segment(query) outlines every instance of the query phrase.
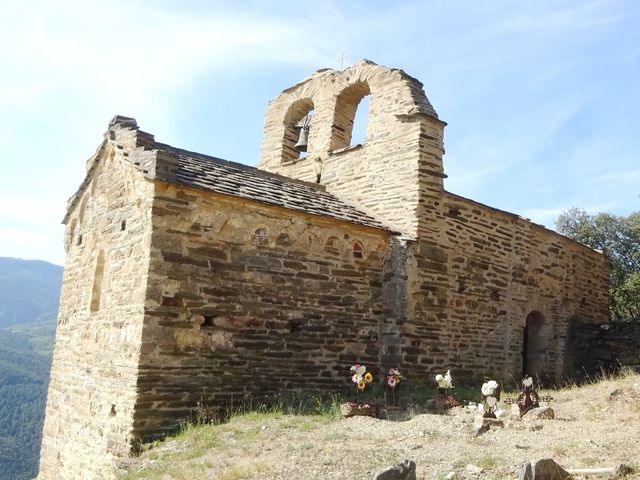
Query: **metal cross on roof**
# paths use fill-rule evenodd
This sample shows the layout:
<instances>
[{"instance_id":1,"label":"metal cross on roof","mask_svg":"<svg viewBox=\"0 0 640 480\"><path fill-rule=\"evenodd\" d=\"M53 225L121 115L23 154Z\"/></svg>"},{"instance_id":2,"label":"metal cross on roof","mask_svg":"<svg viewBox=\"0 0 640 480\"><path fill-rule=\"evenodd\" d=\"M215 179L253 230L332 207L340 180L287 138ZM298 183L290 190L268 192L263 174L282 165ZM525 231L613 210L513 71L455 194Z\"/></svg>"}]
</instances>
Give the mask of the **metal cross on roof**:
<instances>
[{"instance_id":1,"label":"metal cross on roof","mask_svg":"<svg viewBox=\"0 0 640 480\"><path fill-rule=\"evenodd\" d=\"M344 69L344 65L345 61L347 58L345 54L343 52L338 60L340 62L341 66L340 70L343 71Z\"/></svg>"}]
</instances>

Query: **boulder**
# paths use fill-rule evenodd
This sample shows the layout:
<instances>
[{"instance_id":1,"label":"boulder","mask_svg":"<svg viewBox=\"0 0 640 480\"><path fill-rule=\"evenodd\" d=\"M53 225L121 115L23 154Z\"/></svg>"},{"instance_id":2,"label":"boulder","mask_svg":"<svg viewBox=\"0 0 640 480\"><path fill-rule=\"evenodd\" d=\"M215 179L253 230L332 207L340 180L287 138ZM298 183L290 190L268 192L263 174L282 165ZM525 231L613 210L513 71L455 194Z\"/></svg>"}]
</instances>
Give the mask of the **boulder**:
<instances>
[{"instance_id":1,"label":"boulder","mask_svg":"<svg viewBox=\"0 0 640 480\"><path fill-rule=\"evenodd\" d=\"M571 478L571 475L553 460L548 458L527 462L521 468L519 476L519 480L566 480Z\"/></svg>"},{"instance_id":2,"label":"boulder","mask_svg":"<svg viewBox=\"0 0 640 480\"><path fill-rule=\"evenodd\" d=\"M555 416L554 411L551 407L538 407L530 410L522 416L522 420L526 422L527 421L533 421L545 419L554 419Z\"/></svg>"},{"instance_id":3,"label":"boulder","mask_svg":"<svg viewBox=\"0 0 640 480\"><path fill-rule=\"evenodd\" d=\"M375 417L375 410L374 406L367 404L358 404L350 402L339 405L340 407L342 417L347 418L355 416L368 416Z\"/></svg>"},{"instance_id":4,"label":"boulder","mask_svg":"<svg viewBox=\"0 0 640 480\"><path fill-rule=\"evenodd\" d=\"M497 428L495 427L504 428L504 423L501 419L487 418L480 415L477 415L474 419L474 430L476 437L486 432L491 428Z\"/></svg>"},{"instance_id":5,"label":"boulder","mask_svg":"<svg viewBox=\"0 0 640 480\"><path fill-rule=\"evenodd\" d=\"M378 472L374 475L373 480L416 480L416 466L415 462L408 459L397 465L385 469Z\"/></svg>"}]
</instances>

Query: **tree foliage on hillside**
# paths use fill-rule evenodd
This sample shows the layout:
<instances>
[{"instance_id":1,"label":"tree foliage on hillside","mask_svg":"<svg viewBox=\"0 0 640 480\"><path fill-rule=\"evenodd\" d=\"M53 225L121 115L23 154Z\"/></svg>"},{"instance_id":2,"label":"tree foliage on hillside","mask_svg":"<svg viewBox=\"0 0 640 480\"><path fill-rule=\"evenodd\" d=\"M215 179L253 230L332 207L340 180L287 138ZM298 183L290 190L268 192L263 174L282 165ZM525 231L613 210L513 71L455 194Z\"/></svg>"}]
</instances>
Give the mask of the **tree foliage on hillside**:
<instances>
[{"instance_id":1,"label":"tree foliage on hillside","mask_svg":"<svg viewBox=\"0 0 640 480\"><path fill-rule=\"evenodd\" d=\"M34 478L37 473L47 391L54 339L62 268L42 261L30 261L0 257L0 480L24 480Z\"/></svg>"},{"instance_id":2,"label":"tree foliage on hillside","mask_svg":"<svg viewBox=\"0 0 640 480\"><path fill-rule=\"evenodd\" d=\"M610 259L612 268L610 277L611 299L611 310L613 319L618 320L640 319L640 212L635 212L627 216L618 216L605 213L590 216L586 211L574 207L562 213L556 221L556 227L558 232L592 248L602 250Z\"/></svg>"},{"instance_id":3,"label":"tree foliage on hillside","mask_svg":"<svg viewBox=\"0 0 640 480\"><path fill-rule=\"evenodd\" d=\"M34 351L28 337L0 329L0 477L4 479L23 480L34 478L37 473L41 435L43 424L49 371L51 360L50 355L41 355Z\"/></svg>"}]
</instances>

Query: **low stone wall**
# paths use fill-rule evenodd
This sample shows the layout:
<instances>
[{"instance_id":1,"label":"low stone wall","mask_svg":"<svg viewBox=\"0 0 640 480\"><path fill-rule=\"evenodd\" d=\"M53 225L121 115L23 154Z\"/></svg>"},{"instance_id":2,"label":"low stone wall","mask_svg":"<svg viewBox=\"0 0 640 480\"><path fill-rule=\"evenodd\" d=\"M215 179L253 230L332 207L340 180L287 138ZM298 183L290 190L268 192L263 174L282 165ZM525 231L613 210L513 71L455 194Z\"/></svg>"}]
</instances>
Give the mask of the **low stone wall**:
<instances>
[{"instance_id":1,"label":"low stone wall","mask_svg":"<svg viewBox=\"0 0 640 480\"><path fill-rule=\"evenodd\" d=\"M575 322L572 326L572 346L574 374L576 378L583 378L595 375L603 371L608 373L617 371L624 367L630 367L640 372L640 321L633 322L608 323L597 325L593 325Z\"/></svg>"}]
</instances>

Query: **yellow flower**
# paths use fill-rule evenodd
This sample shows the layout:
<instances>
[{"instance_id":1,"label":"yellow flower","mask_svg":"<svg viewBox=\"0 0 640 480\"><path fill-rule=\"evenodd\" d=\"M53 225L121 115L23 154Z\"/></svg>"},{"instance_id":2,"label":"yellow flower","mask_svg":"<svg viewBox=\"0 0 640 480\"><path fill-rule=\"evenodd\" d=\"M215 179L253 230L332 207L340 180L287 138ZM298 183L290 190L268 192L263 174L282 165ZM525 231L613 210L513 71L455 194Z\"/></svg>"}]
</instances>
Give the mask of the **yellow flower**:
<instances>
[{"instance_id":1,"label":"yellow flower","mask_svg":"<svg viewBox=\"0 0 640 480\"><path fill-rule=\"evenodd\" d=\"M372 373L368 372L364 375L364 379L366 383L371 383L373 379Z\"/></svg>"},{"instance_id":2,"label":"yellow flower","mask_svg":"<svg viewBox=\"0 0 640 480\"><path fill-rule=\"evenodd\" d=\"M358 390L364 390L364 389L366 385L362 380L358 382L357 386Z\"/></svg>"}]
</instances>

